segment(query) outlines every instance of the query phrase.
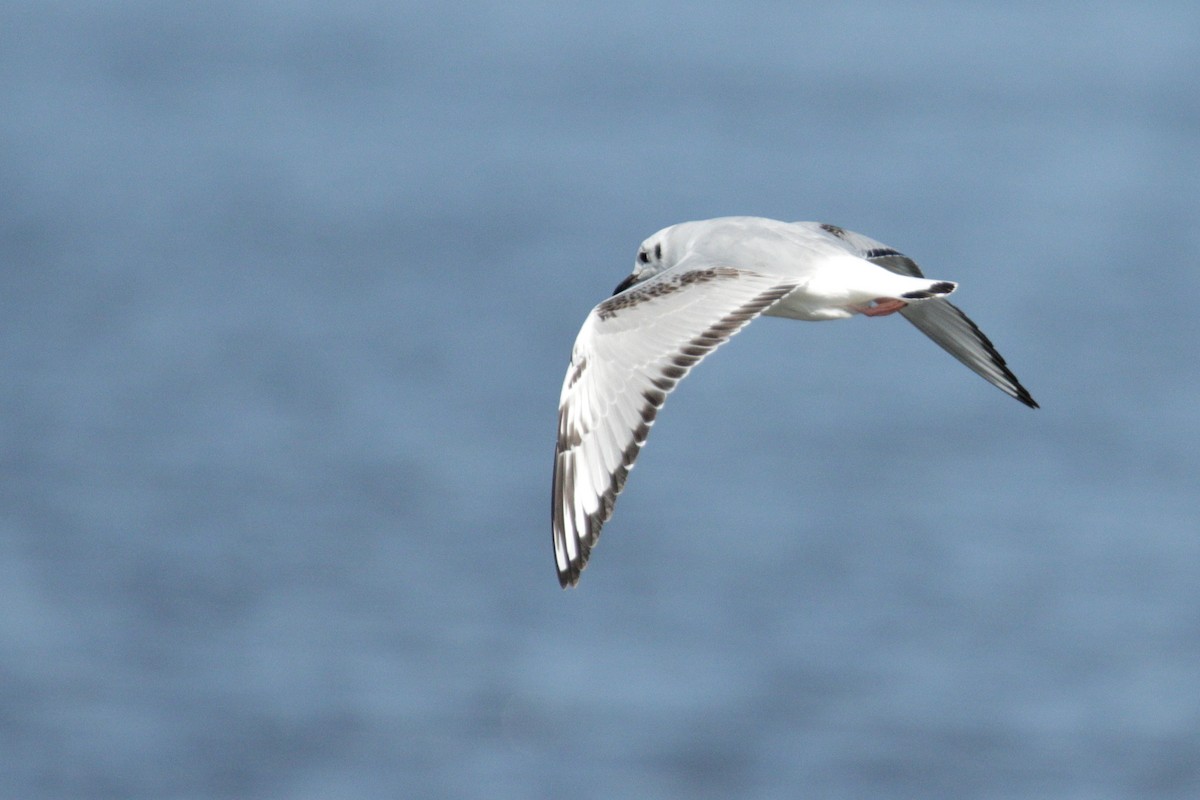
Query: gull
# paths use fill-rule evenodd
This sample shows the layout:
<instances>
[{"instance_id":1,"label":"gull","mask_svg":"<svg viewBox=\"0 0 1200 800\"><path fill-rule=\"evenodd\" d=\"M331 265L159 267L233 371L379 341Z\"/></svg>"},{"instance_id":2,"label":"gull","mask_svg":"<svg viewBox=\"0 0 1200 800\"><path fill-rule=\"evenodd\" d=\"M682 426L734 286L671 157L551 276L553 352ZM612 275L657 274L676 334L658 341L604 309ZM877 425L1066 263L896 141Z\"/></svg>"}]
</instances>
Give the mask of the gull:
<instances>
[{"instance_id":1,"label":"gull","mask_svg":"<svg viewBox=\"0 0 1200 800\"><path fill-rule=\"evenodd\" d=\"M563 588L576 585L666 397L699 361L760 315L810 321L886 316L897 312L970 369L1029 408L1039 407L983 332L945 297L958 288L954 282L927 279L913 260L887 245L834 225L814 222L787 222L755 217L729 217L677 224L657 232L640 245L632 273L589 313L576 339L560 396L552 495L552 532L558 580Z\"/></svg>"}]
</instances>

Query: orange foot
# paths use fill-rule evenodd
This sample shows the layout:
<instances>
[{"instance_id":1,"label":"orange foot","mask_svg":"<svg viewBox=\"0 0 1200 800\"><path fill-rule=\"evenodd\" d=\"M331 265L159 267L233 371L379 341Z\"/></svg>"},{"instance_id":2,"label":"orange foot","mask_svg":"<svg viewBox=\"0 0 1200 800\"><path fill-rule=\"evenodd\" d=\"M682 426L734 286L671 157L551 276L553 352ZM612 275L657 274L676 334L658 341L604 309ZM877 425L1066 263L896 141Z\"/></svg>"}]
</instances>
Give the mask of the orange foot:
<instances>
[{"instance_id":1,"label":"orange foot","mask_svg":"<svg viewBox=\"0 0 1200 800\"><path fill-rule=\"evenodd\" d=\"M906 307L907 303L901 300L889 298L877 298L869 305L858 307L855 310L867 316L871 317L884 316L892 314Z\"/></svg>"}]
</instances>

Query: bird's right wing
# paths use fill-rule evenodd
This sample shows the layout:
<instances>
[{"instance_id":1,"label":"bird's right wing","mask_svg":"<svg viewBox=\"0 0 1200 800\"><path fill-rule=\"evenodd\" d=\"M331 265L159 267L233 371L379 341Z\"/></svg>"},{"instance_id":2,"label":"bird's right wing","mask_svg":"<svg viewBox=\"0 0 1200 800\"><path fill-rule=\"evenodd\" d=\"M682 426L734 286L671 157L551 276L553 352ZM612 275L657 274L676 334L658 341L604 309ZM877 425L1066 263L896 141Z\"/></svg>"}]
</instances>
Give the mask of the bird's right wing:
<instances>
[{"instance_id":1,"label":"bird's right wing","mask_svg":"<svg viewBox=\"0 0 1200 800\"><path fill-rule=\"evenodd\" d=\"M1039 408L1038 404L1012 371L990 340L968 316L947 300L935 298L921 303L912 304L899 311L907 320L954 357L995 386L1031 408Z\"/></svg>"},{"instance_id":2,"label":"bird's right wing","mask_svg":"<svg viewBox=\"0 0 1200 800\"><path fill-rule=\"evenodd\" d=\"M1029 407L1038 408L1038 404L1009 368L991 341L967 315L946 299L936 298L909 305L899 312L923 333L965 365L995 386ZM892 272L913 277L925 277L915 261L891 247L866 236L831 225L818 224L823 231L843 241L854 250L858 256Z\"/></svg>"},{"instance_id":3,"label":"bird's right wing","mask_svg":"<svg viewBox=\"0 0 1200 800\"><path fill-rule=\"evenodd\" d=\"M669 270L601 302L587 317L575 343L561 393L552 498L552 531L558 578L563 587L576 584L604 523L611 517L615 501L665 399L695 364L796 287L796 281L722 266L698 268Z\"/></svg>"}]
</instances>

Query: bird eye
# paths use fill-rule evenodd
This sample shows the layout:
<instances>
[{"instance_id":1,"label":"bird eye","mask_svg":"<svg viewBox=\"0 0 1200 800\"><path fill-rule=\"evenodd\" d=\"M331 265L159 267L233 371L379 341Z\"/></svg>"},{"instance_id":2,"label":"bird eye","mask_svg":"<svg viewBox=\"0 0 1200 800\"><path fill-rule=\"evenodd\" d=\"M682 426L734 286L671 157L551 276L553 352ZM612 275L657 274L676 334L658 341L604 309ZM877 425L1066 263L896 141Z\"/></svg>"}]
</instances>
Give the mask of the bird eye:
<instances>
[{"instance_id":1,"label":"bird eye","mask_svg":"<svg viewBox=\"0 0 1200 800\"><path fill-rule=\"evenodd\" d=\"M638 254L638 261L644 264L649 262L649 255L645 250L641 250Z\"/></svg>"}]
</instances>

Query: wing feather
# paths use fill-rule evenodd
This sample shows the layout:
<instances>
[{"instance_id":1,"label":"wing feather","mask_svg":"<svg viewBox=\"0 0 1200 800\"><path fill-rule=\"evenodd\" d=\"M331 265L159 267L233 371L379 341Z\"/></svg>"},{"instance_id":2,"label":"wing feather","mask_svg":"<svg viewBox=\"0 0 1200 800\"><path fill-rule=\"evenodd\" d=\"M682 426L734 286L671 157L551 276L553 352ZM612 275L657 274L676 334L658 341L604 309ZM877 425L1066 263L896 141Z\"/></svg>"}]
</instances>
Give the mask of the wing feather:
<instances>
[{"instance_id":1,"label":"wing feather","mask_svg":"<svg viewBox=\"0 0 1200 800\"><path fill-rule=\"evenodd\" d=\"M946 299L936 298L909 305L900 312L910 323L962 363L990 383L1029 407L1038 408L1038 404L1012 371L991 341L969 317ZM861 257L892 272L912 277L925 277L914 260L887 245L864 235L830 225L816 225L828 234L841 240Z\"/></svg>"},{"instance_id":2,"label":"wing feather","mask_svg":"<svg viewBox=\"0 0 1200 800\"><path fill-rule=\"evenodd\" d=\"M552 496L552 523L555 560L561 586L575 585L605 522L609 519L632 466L666 397L697 363L797 286L794 281L721 266L685 270L672 269L600 303L587 317L575 343L561 393Z\"/></svg>"}]
</instances>

